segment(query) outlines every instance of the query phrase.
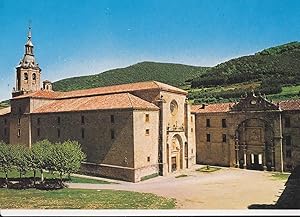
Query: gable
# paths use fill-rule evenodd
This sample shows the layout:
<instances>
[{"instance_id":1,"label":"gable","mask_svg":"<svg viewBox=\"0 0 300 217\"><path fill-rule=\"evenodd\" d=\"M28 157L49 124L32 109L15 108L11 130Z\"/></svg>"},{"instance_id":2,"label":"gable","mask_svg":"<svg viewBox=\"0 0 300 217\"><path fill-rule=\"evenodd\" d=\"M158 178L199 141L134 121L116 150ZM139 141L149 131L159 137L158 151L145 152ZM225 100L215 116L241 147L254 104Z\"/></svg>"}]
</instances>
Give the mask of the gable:
<instances>
[{"instance_id":1,"label":"gable","mask_svg":"<svg viewBox=\"0 0 300 217\"><path fill-rule=\"evenodd\" d=\"M269 101L264 97L260 95L256 96L253 92L253 94L249 94L249 95L245 97L240 99L240 101L236 104L232 106L231 111L271 111L278 110L279 112L279 105L273 103Z\"/></svg>"}]
</instances>

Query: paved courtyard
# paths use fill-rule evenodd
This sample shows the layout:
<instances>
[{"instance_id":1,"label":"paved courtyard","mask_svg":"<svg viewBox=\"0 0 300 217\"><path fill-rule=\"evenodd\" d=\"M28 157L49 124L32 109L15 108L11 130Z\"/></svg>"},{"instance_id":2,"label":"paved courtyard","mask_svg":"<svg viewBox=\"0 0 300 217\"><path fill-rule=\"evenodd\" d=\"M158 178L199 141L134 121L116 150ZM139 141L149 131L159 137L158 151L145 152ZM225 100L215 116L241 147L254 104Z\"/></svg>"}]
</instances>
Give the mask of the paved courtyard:
<instances>
[{"instance_id":1,"label":"paved courtyard","mask_svg":"<svg viewBox=\"0 0 300 217\"><path fill-rule=\"evenodd\" d=\"M285 187L285 181L273 178L271 172L256 171L231 168L223 168L220 170L210 173L197 172L195 169L201 166L197 165L188 171L178 172L166 177L159 177L137 183L131 183L119 181L119 184L111 184L107 185L97 184L69 184L69 188L104 189L110 189L134 191L152 193L161 196L175 198L177 201L177 208L182 209L247 209L250 204L275 204ZM181 174L189 175L186 177L174 178Z\"/></svg>"}]
</instances>

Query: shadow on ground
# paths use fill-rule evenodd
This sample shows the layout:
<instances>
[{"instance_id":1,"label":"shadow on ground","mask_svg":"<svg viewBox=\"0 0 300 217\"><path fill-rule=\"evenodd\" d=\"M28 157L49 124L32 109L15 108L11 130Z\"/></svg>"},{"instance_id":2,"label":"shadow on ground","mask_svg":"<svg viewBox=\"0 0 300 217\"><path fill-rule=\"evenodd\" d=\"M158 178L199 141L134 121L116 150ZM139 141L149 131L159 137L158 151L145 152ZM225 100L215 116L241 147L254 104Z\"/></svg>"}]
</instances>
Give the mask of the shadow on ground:
<instances>
[{"instance_id":1,"label":"shadow on ground","mask_svg":"<svg viewBox=\"0 0 300 217\"><path fill-rule=\"evenodd\" d=\"M253 204L247 207L250 209L300 209L300 166L297 166L292 172L287 181L285 184L285 190L284 190L275 204Z\"/></svg>"}]
</instances>

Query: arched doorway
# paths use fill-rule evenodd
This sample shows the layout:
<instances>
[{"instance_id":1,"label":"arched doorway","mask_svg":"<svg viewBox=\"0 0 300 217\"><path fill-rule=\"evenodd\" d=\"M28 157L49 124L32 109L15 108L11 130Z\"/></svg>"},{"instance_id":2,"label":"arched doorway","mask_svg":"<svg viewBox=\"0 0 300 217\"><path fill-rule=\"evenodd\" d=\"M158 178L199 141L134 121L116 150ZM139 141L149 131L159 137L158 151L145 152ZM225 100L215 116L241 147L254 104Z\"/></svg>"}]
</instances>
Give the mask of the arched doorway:
<instances>
[{"instance_id":1,"label":"arched doorway","mask_svg":"<svg viewBox=\"0 0 300 217\"><path fill-rule=\"evenodd\" d=\"M274 145L273 143L274 133L272 128L268 122L264 120L256 118L252 118L244 121L239 125L236 131L236 163L240 168L244 168L258 170L270 170L274 169Z\"/></svg>"},{"instance_id":2,"label":"arched doorway","mask_svg":"<svg viewBox=\"0 0 300 217\"><path fill-rule=\"evenodd\" d=\"M177 134L173 136L171 140L171 144L169 148L171 150L167 151L170 153L169 158L169 163L168 167L171 171L169 172L174 172L178 170L179 169L183 169L183 142L181 137L179 137L181 136Z\"/></svg>"}]
</instances>

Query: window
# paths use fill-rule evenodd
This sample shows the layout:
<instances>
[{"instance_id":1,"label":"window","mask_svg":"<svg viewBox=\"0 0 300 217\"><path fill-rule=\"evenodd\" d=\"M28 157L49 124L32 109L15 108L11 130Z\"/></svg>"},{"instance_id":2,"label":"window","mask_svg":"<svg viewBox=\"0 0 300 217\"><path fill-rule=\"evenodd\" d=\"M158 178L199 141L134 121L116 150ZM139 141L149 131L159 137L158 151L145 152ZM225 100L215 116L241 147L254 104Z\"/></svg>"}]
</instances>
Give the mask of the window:
<instances>
[{"instance_id":1,"label":"window","mask_svg":"<svg viewBox=\"0 0 300 217\"><path fill-rule=\"evenodd\" d=\"M292 142L291 140L291 136L287 135L289 136L286 136L286 146L291 146Z\"/></svg>"},{"instance_id":2,"label":"window","mask_svg":"<svg viewBox=\"0 0 300 217\"><path fill-rule=\"evenodd\" d=\"M292 156L291 150L287 150L286 152L286 156L287 158L291 158Z\"/></svg>"},{"instance_id":3,"label":"window","mask_svg":"<svg viewBox=\"0 0 300 217\"><path fill-rule=\"evenodd\" d=\"M150 162L150 156L148 156L147 159L148 162Z\"/></svg>"},{"instance_id":4,"label":"window","mask_svg":"<svg viewBox=\"0 0 300 217\"><path fill-rule=\"evenodd\" d=\"M149 122L149 114L146 114L145 117L145 122Z\"/></svg>"},{"instance_id":5,"label":"window","mask_svg":"<svg viewBox=\"0 0 300 217\"><path fill-rule=\"evenodd\" d=\"M36 78L36 74L34 72L32 75L32 78L35 82Z\"/></svg>"},{"instance_id":6,"label":"window","mask_svg":"<svg viewBox=\"0 0 300 217\"><path fill-rule=\"evenodd\" d=\"M58 130L57 128L57 137L60 138L61 133L59 128Z\"/></svg>"},{"instance_id":7,"label":"window","mask_svg":"<svg viewBox=\"0 0 300 217\"><path fill-rule=\"evenodd\" d=\"M191 149L191 153L193 154L193 149Z\"/></svg>"},{"instance_id":8,"label":"window","mask_svg":"<svg viewBox=\"0 0 300 217\"><path fill-rule=\"evenodd\" d=\"M150 130L148 129L147 128L145 132L147 136L150 134Z\"/></svg>"},{"instance_id":9,"label":"window","mask_svg":"<svg viewBox=\"0 0 300 217\"><path fill-rule=\"evenodd\" d=\"M285 127L289 128L290 126L290 117L287 117L283 120L285 120Z\"/></svg>"},{"instance_id":10,"label":"window","mask_svg":"<svg viewBox=\"0 0 300 217\"><path fill-rule=\"evenodd\" d=\"M111 123L115 123L115 120L114 115L112 115L110 116L111 122Z\"/></svg>"},{"instance_id":11,"label":"window","mask_svg":"<svg viewBox=\"0 0 300 217\"><path fill-rule=\"evenodd\" d=\"M115 131L113 130L111 130L111 139L115 139Z\"/></svg>"},{"instance_id":12,"label":"window","mask_svg":"<svg viewBox=\"0 0 300 217\"><path fill-rule=\"evenodd\" d=\"M206 127L210 127L210 119L206 119Z\"/></svg>"},{"instance_id":13,"label":"window","mask_svg":"<svg viewBox=\"0 0 300 217\"><path fill-rule=\"evenodd\" d=\"M222 137L222 142L226 142L227 141L226 134L223 134Z\"/></svg>"},{"instance_id":14,"label":"window","mask_svg":"<svg viewBox=\"0 0 300 217\"><path fill-rule=\"evenodd\" d=\"M17 136L20 137L21 135L21 129L18 129Z\"/></svg>"},{"instance_id":15,"label":"window","mask_svg":"<svg viewBox=\"0 0 300 217\"><path fill-rule=\"evenodd\" d=\"M24 73L24 80L28 80L28 73Z\"/></svg>"},{"instance_id":16,"label":"window","mask_svg":"<svg viewBox=\"0 0 300 217\"><path fill-rule=\"evenodd\" d=\"M37 128L37 136L40 137L40 128Z\"/></svg>"},{"instance_id":17,"label":"window","mask_svg":"<svg viewBox=\"0 0 300 217\"><path fill-rule=\"evenodd\" d=\"M207 140L207 142L210 142L211 141L211 137L210 134L207 134L207 138L206 136Z\"/></svg>"},{"instance_id":18,"label":"window","mask_svg":"<svg viewBox=\"0 0 300 217\"><path fill-rule=\"evenodd\" d=\"M191 122L193 122L193 116L191 116Z\"/></svg>"},{"instance_id":19,"label":"window","mask_svg":"<svg viewBox=\"0 0 300 217\"><path fill-rule=\"evenodd\" d=\"M8 135L7 134L7 128L4 128L4 136Z\"/></svg>"},{"instance_id":20,"label":"window","mask_svg":"<svg viewBox=\"0 0 300 217\"><path fill-rule=\"evenodd\" d=\"M191 132L193 132L193 128L191 128Z\"/></svg>"},{"instance_id":21,"label":"window","mask_svg":"<svg viewBox=\"0 0 300 217\"><path fill-rule=\"evenodd\" d=\"M37 124L40 125L40 118L37 118Z\"/></svg>"},{"instance_id":22,"label":"window","mask_svg":"<svg viewBox=\"0 0 300 217\"><path fill-rule=\"evenodd\" d=\"M19 117L18 119L18 125L22 124L21 123L21 119Z\"/></svg>"},{"instance_id":23,"label":"window","mask_svg":"<svg viewBox=\"0 0 300 217\"><path fill-rule=\"evenodd\" d=\"M21 107L17 108L20 110L18 110L20 115L22 112Z\"/></svg>"},{"instance_id":24,"label":"window","mask_svg":"<svg viewBox=\"0 0 300 217\"><path fill-rule=\"evenodd\" d=\"M226 128L227 127L226 120L227 119L222 119L222 128Z\"/></svg>"},{"instance_id":25,"label":"window","mask_svg":"<svg viewBox=\"0 0 300 217\"><path fill-rule=\"evenodd\" d=\"M170 104L170 110L172 115L176 115L178 110L178 105L176 101L177 100L172 100Z\"/></svg>"},{"instance_id":26,"label":"window","mask_svg":"<svg viewBox=\"0 0 300 217\"><path fill-rule=\"evenodd\" d=\"M81 130L81 136L83 140L85 137L85 129L83 127Z\"/></svg>"},{"instance_id":27,"label":"window","mask_svg":"<svg viewBox=\"0 0 300 217\"><path fill-rule=\"evenodd\" d=\"M85 118L82 114L81 119L81 124L85 124Z\"/></svg>"},{"instance_id":28,"label":"window","mask_svg":"<svg viewBox=\"0 0 300 217\"><path fill-rule=\"evenodd\" d=\"M7 119L5 117L4 122L4 124L7 125Z\"/></svg>"},{"instance_id":29,"label":"window","mask_svg":"<svg viewBox=\"0 0 300 217\"><path fill-rule=\"evenodd\" d=\"M59 117L57 117L57 122L59 126L61 122L61 118Z\"/></svg>"}]
</instances>

